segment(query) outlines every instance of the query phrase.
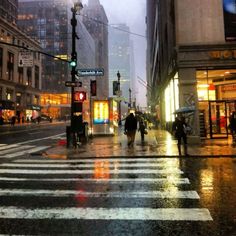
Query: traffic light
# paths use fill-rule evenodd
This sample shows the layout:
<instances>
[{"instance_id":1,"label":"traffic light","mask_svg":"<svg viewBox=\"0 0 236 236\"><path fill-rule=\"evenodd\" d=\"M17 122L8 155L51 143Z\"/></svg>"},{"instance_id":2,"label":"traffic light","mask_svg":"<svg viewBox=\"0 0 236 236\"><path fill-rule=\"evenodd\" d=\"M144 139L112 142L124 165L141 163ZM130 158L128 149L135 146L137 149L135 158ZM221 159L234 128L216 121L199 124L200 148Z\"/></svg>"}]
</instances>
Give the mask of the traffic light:
<instances>
[{"instance_id":1,"label":"traffic light","mask_svg":"<svg viewBox=\"0 0 236 236\"><path fill-rule=\"evenodd\" d=\"M84 102L82 101L86 100L86 92L82 91L76 91L74 94L74 101Z\"/></svg>"},{"instance_id":2,"label":"traffic light","mask_svg":"<svg viewBox=\"0 0 236 236\"><path fill-rule=\"evenodd\" d=\"M94 81L91 81L90 86L91 92L91 96L96 96L96 80L92 80Z\"/></svg>"},{"instance_id":3,"label":"traffic light","mask_svg":"<svg viewBox=\"0 0 236 236\"><path fill-rule=\"evenodd\" d=\"M77 55L78 54L74 53L72 55L71 53L71 57L70 66L72 67L76 67L77 65Z\"/></svg>"}]
</instances>

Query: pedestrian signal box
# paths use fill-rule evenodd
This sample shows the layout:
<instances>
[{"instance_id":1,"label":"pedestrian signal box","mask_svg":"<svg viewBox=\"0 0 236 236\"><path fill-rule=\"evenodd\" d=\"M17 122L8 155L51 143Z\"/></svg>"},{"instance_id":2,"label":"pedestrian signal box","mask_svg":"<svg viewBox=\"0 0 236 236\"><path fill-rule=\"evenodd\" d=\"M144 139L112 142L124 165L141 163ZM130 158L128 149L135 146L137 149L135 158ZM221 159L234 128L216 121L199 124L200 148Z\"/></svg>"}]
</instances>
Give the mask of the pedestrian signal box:
<instances>
[{"instance_id":1,"label":"pedestrian signal box","mask_svg":"<svg viewBox=\"0 0 236 236\"><path fill-rule=\"evenodd\" d=\"M74 94L74 101L84 102L82 101L86 100L86 92L82 91L76 91Z\"/></svg>"}]
</instances>

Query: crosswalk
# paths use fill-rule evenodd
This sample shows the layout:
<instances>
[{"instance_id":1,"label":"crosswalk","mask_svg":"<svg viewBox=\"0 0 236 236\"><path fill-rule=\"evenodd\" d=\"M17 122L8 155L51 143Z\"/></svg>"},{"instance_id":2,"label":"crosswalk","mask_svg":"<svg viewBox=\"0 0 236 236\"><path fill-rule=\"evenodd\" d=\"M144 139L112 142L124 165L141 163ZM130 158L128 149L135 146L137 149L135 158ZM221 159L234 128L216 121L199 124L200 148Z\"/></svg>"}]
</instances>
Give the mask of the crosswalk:
<instances>
[{"instance_id":1,"label":"crosswalk","mask_svg":"<svg viewBox=\"0 0 236 236\"><path fill-rule=\"evenodd\" d=\"M0 144L0 158L12 158L24 155L29 154L35 153L46 149L50 147L51 146L45 146L27 145L19 143L20 144Z\"/></svg>"},{"instance_id":2,"label":"crosswalk","mask_svg":"<svg viewBox=\"0 0 236 236\"><path fill-rule=\"evenodd\" d=\"M58 222L66 222L71 221L76 225L81 224L85 221L96 221L101 220L107 222L114 221L143 222L153 221L162 222L209 222L214 220L207 208L199 207L200 196L195 190L191 188L191 183L180 168L179 159L157 158L103 158L95 159L91 158L83 159L64 159L58 160L36 158L32 159L28 159L24 158L14 160L0 164L0 223L1 225L7 222L12 224L19 221L34 234L34 224L39 225L46 220L52 220L50 227L44 226L49 236L54 224L58 226ZM10 233L12 234L23 233L15 228L11 227L10 231L0 229L0 233ZM63 235L71 235L62 230L68 230L69 229L59 227ZM92 226L89 227L93 230Z\"/></svg>"}]
</instances>

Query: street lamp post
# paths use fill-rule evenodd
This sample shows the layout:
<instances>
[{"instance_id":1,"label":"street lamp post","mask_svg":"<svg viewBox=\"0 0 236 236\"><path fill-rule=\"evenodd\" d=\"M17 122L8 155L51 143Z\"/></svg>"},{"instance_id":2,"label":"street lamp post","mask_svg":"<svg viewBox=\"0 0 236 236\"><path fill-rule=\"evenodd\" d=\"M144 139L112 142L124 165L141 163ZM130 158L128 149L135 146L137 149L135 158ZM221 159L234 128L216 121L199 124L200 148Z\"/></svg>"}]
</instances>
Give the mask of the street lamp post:
<instances>
[{"instance_id":1,"label":"street lamp post","mask_svg":"<svg viewBox=\"0 0 236 236\"><path fill-rule=\"evenodd\" d=\"M72 30L72 48L70 66L71 64L71 81L74 82L76 81L76 75L77 57L76 44L76 40L78 37L76 33L76 29L77 23L76 14L80 12L80 11L83 7L82 2L81 4L80 0L77 2L73 4L75 5L71 8L72 16L71 22ZM75 128L74 115L75 109L75 105L74 94L75 90L73 86L71 88L71 130L74 135ZM75 141L76 140L73 140L73 144ZM73 139L75 138L73 134Z\"/></svg>"},{"instance_id":2,"label":"street lamp post","mask_svg":"<svg viewBox=\"0 0 236 236\"><path fill-rule=\"evenodd\" d=\"M117 72L118 84L118 98L119 96L118 107L119 118L118 125L121 126L122 125L121 120L121 100L120 99L121 93L120 78L121 76L119 71Z\"/></svg>"}]
</instances>

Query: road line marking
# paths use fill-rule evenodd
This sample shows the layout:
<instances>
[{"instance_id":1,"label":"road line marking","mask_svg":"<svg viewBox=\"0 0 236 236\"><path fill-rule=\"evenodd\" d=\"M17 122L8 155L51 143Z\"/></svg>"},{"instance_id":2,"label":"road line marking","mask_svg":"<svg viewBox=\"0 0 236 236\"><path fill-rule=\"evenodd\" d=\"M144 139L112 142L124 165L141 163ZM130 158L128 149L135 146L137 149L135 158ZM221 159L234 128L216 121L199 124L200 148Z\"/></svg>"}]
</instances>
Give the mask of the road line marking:
<instances>
[{"instance_id":1,"label":"road line marking","mask_svg":"<svg viewBox=\"0 0 236 236\"><path fill-rule=\"evenodd\" d=\"M44 140L50 139L54 137L61 136L59 135L65 134L65 132L60 134L55 135L42 138L34 139L35 140L30 140L18 143L15 143L19 145L30 143L39 141Z\"/></svg>"},{"instance_id":2,"label":"road line marking","mask_svg":"<svg viewBox=\"0 0 236 236\"><path fill-rule=\"evenodd\" d=\"M0 147L5 146L7 146L7 144L0 144Z\"/></svg>"},{"instance_id":3,"label":"road line marking","mask_svg":"<svg viewBox=\"0 0 236 236\"><path fill-rule=\"evenodd\" d=\"M11 158L19 156L26 154L28 154L43 150L48 148L51 146L38 146L40 147L31 148L33 149L25 150L23 151L10 154L6 154L6 155L0 157L8 158Z\"/></svg>"},{"instance_id":4,"label":"road line marking","mask_svg":"<svg viewBox=\"0 0 236 236\"><path fill-rule=\"evenodd\" d=\"M113 191L103 192L90 192L74 190L50 190L42 189L38 190L32 189L0 189L0 196L30 196L28 195L35 197L63 197L80 196L94 198L98 198L102 197L109 198L157 198L164 199L169 198L174 199L172 198L183 199L200 199L200 198L196 191L181 191L175 188L170 188L165 191L132 191L122 192L118 191L112 192Z\"/></svg>"},{"instance_id":5,"label":"road line marking","mask_svg":"<svg viewBox=\"0 0 236 236\"><path fill-rule=\"evenodd\" d=\"M117 162L121 163L132 162L142 162L149 163L147 162L154 163L160 162L169 163L176 163L180 160L177 159L157 158L156 159L152 158L126 158L122 159L116 158L96 158L92 159L83 159L65 160L53 160L49 159L45 160L34 160L24 159L14 160L14 162L19 162L28 163L26 162L33 163L85 163L104 162Z\"/></svg>"},{"instance_id":6,"label":"road line marking","mask_svg":"<svg viewBox=\"0 0 236 236\"><path fill-rule=\"evenodd\" d=\"M6 151L1 151L1 156L3 156L9 153L11 153L22 150L23 149L28 149L33 147L35 146L27 145L23 145L25 146L20 146L15 148L4 150Z\"/></svg>"},{"instance_id":7,"label":"road line marking","mask_svg":"<svg viewBox=\"0 0 236 236\"><path fill-rule=\"evenodd\" d=\"M0 177L0 181L5 181L24 182L26 181L35 182L83 182L104 183L109 183L113 184L118 183L127 183L125 182L132 183L159 183L178 184L190 184L190 182L188 178L178 178L174 177L160 178L140 178L130 179L126 178L112 179L102 179L82 178L16 178L4 177Z\"/></svg>"},{"instance_id":8,"label":"road line marking","mask_svg":"<svg viewBox=\"0 0 236 236\"><path fill-rule=\"evenodd\" d=\"M0 173L3 174L33 174L37 175L40 174L94 174L94 170L37 170L25 169L21 168L23 169L0 169ZM180 170L175 168L169 168L167 169L157 169L159 170L153 169L124 169L110 170L104 169L103 171L104 175L105 173L110 174L183 174L183 171Z\"/></svg>"},{"instance_id":9,"label":"road line marking","mask_svg":"<svg viewBox=\"0 0 236 236\"><path fill-rule=\"evenodd\" d=\"M3 144L0 148L0 150L10 149L16 147L20 146L17 144L15 144L10 145L4 144L6 145Z\"/></svg>"},{"instance_id":10,"label":"road line marking","mask_svg":"<svg viewBox=\"0 0 236 236\"><path fill-rule=\"evenodd\" d=\"M52 164L46 163L48 164L43 163L39 164L23 163L17 163L13 162L15 163L4 163L0 164L0 166L5 167L17 167L38 168L81 168L81 167L86 168L96 167L97 168L111 168L130 167L166 167L168 166L163 163L112 163L114 162L103 164L102 162L100 165L95 163L84 164L69 164L71 163L66 164L60 163L62 164Z\"/></svg>"},{"instance_id":11,"label":"road line marking","mask_svg":"<svg viewBox=\"0 0 236 236\"><path fill-rule=\"evenodd\" d=\"M79 208L75 207L69 208L44 208L46 209L38 208L32 209L12 207L0 207L0 218L7 219L54 219L70 219L93 220L146 220L185 221L211 221L213 220L208 209L202 208L156 208L158 209L150 208Z\"/></svg>"}]
</instances>

